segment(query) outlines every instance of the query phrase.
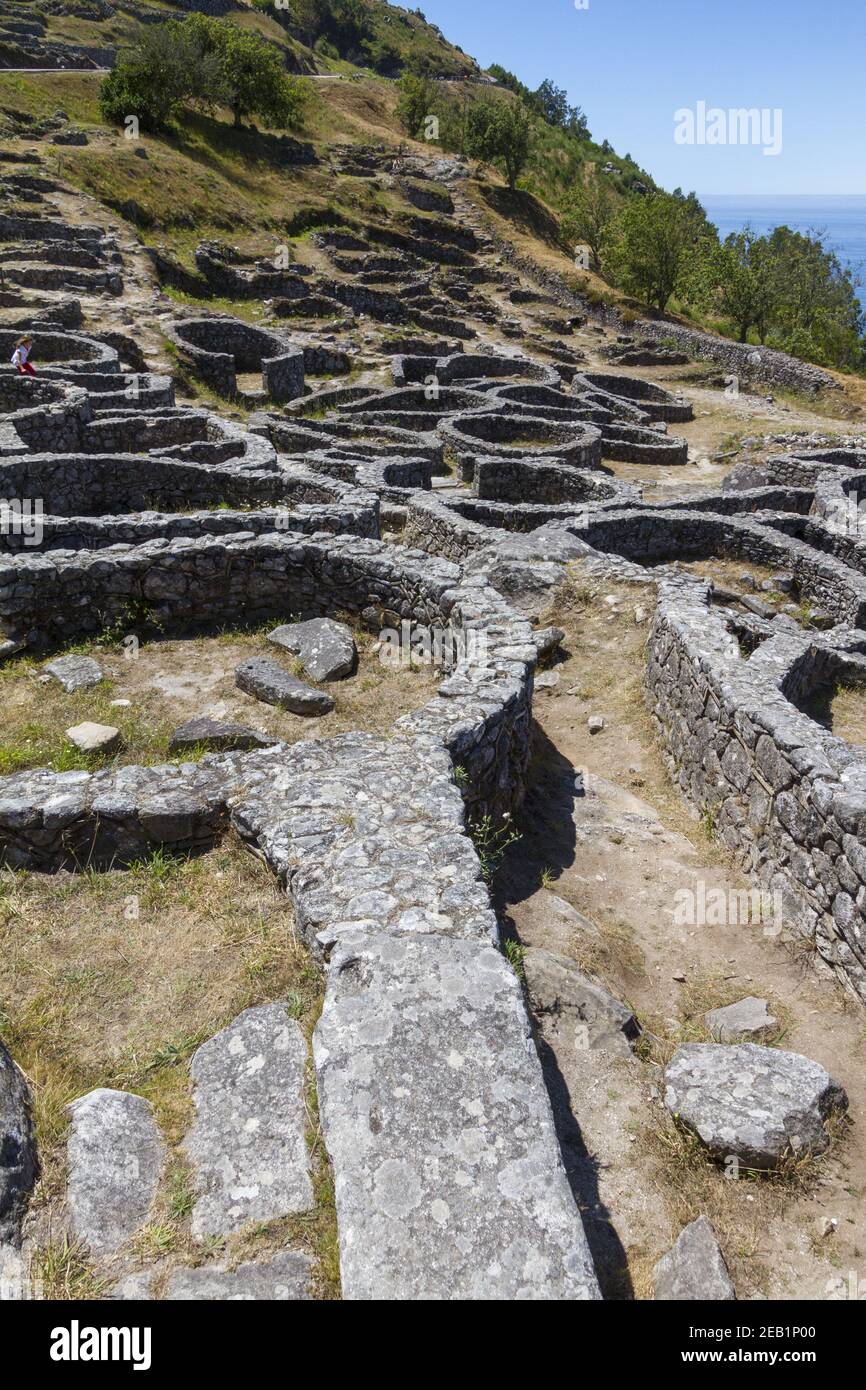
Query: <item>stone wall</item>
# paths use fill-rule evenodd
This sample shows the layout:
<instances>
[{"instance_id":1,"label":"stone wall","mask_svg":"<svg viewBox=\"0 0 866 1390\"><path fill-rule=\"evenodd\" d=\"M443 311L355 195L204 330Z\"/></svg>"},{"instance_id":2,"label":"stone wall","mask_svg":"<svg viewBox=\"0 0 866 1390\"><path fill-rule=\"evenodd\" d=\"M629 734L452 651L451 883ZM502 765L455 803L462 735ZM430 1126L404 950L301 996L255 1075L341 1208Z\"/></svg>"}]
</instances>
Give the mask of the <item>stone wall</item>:
<instances>
[{"instance_id":1,"label":"stone wall","mask_svg":"<svg viewBox=\"0 0 866 1390\"><path fill-rule=\"evenodd\" d=\"M31 646L62 643L134 620L175 632L234 621L258 622L291 615L318 616L339 612L357 613L375 628L399 627L403 620L425 627L459 631L484 628L487 661L461 667L430 707L400 722L401 727L438 736L467 770L473 798L495 810L510 808L520 796L528 751L529 717L535 652L527 622L514 616L496 592L484 582L470 581L462 590L460 568L419 551L390 548L372 540L267 535L203 538L177 545L165 542L115 548L110 552L59 552L7 557L0 564L0 619Z\"/></svg>"},{"instance_id":2,"label":"stone wall","mask_svg":"<svg viewBox=\"0 0 866 1390\"><path fill-rule=\"evenodd\" d=\"M304 393L304 355L302 350L279 336L236 319L213 317L183 320L168 331L182 358L221 394L231 396L237 394L237 373L261 371L263 390L276 401L292 401Z\"/></svg>"},{"instance_id":3,"label":"stone wall","mask_svg":"<svg viewBox=\"0 0 866 1390\"><path fill-rule=\"evenodd\" d=\"M722 613L708 607L708 586L662 583L648 651L646 698L678 784L699 811L709 813L719 837L738 854L744 869L779 896L779 911L769 929L808 939L841 980L866 1003L866 757L821 727L795 706L828 674L833 643L793 627L779 631L744 660Z\"/></svg>"},{"instance_id":4,"label":"stone wall","mask_svg":"<svg viewBox=\"0 0 866 1390\"><path fill-rule=\"evenodd\" d=\"M511 244L492 233L498 249L508 264L547 291L563 307L593 318L610 328L659 341L671 340L691 357L711 361L743 379L764 381L809 395L837 387L834 377L821 369L784 353L763 347L756 349L666 320L639 319L627 323L620 312L609 306L593 303L570 288L563 277L556 272L542 269L535 261L519 255ZM756 351L761 359L755 362Z\"/></svg>"},{"instance_id":5,"label":"stone wall","mask_svg":"<svg viewBox=\"0 0 866 1390\"><path fill-rule=\"evenodd\" d=\"M667 560L729 556L780 570L794 570L802 596L840 622L857 628L866 626L866 580L831 555L823 553L795 538L781 535L772 525L763 525L750 516L724 516L714 512L648 508L628 511L600 510L591 513L578 535L591 548L649 565Z\"/></svg>"}]
</instances>

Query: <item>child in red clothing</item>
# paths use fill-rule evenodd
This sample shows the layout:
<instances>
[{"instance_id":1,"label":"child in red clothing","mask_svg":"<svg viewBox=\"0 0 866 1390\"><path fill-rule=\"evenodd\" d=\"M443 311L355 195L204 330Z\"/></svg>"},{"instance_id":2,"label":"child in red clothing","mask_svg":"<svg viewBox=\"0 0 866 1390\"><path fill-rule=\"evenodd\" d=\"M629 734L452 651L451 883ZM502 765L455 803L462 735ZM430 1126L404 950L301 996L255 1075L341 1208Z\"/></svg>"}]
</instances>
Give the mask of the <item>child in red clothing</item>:
<instances>
[{"instance_id":1,"label":"child in red clothing","mask_svg":"<svg viewBox=\"0 0 866 1390\"><path fill-rule=\"evenodd\" d=\"M35 371L32 364L29 360L30 352L32 348L33 341L32 337L24 336L16 342L11 360L19 374L27 374L35 377Z\"/></svg>"}]
</instances>

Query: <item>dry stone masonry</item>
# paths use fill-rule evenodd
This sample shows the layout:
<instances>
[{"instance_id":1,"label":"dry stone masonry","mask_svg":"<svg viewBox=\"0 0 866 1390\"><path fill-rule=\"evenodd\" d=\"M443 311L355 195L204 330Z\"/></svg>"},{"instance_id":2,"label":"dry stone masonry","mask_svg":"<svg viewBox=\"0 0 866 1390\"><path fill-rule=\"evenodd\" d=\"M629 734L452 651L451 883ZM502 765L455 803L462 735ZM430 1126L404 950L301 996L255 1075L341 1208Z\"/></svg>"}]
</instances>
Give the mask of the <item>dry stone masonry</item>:
<instances>
[{"instance_id":1,"label":"dry stone masonry","mask_svg":"<svg viewBox=\"0 0 866 1390\"><path fill-rule=\"evenodd\" d=\"M477 836L519 809L527 782L537 662L554 658L564 633L537 621L577 560L596 572L658 589L647 649L646 700L676 783L757 882L779 895L779 929L807 939L849 993L866 1003L866 760L808 714L813 693L834 679L866 680L866 537L852 514L866 469L864 446L792 450L733 473L723 489L645 502L640 480L689 463L687 398L633 372L683 360L648 322L592 364L571 335L587 306L460 215L462 163L407 159L395 178L377 150L340 150L338 167L381 179L409 208L390 230L357 220L312 231L315 267L201 242L194 274L152 248L148 272L200 299L193 309L152 291L170 371L137 342L129 246L114 232L50 208L54 181L16 172L16 211L0 214L4 283L0 354L28 327L37 339L35 380L0 368L0 661L37 658L54 695L86 701L104 681L101 662L77 649L113 633L204 639L235 623L261 633L259 651L236 666L236 687L262 703L303 714L311 733L292 744L229 718L190 717L172 731L167 764L130 762L115 727L70 721L69 740L108 740L114 757L84 770L29 769L0 777L0 862L37 873L119 870L154 853L205 855L230 828L267 864L290 899L299 938L325 974L324 1007L310 1046L282 997L246 1010L197 1047L188 1074L192 1119L181 1146L193 1193L191 1229L201 1260L133 1266L128 1259L164 1193L170 1147L149 1101L128 1091L96 1088L70 1105L65 1208L68 1230L122 1299L308 1299L314 1278L310 1256L295 1248L234 1262L212 1252L226 1238L314 1210L307 1090L313 1077L335 1190L343 1297L597 1300L600 1283L563 1161L528 1005L545 1040L584 1029L590 1051L631 1066L641 1028L633 1013L563 954L529 950L519 978L504 954ZM824 1148L845 1091L810 1059L758 1045L776 1024L764 1000L745 999L706 1022L717 1042L681 1047L666 1069L664 1104L715 1158L764 1169ZM369 638L447 651L434 694L378 732L321 733ZM0 1043L0 1243L17 1251L38 1169L28 1083ZM734 1297L716 1235L704 1217L690 1224L655 1270L656 1298ZM711 559L769 566L784 584L787 611L677 571L674 562ZM759 375L803 389L823 385L823 373L763 351ZM670 337L737 370L743 350L683 328ZM211 298L256 302L262 325L209 307ZM37 26L14 42L54 64ZM213 407L189 400L202 385ZM308 157L288 141L287 162Z\"/></svg>"}]
</instances>

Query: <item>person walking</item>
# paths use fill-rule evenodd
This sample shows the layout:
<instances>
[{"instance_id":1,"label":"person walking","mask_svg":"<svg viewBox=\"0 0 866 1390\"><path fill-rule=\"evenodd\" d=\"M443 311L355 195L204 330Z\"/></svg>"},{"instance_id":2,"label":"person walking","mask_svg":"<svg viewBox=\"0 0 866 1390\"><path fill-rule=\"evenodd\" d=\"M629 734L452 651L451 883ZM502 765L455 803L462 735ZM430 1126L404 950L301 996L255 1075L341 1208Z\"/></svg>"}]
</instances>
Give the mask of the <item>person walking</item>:
<instances>
[{"instance_id":1,"label":"person walking","mask_svg":"<svg viewBox=\"0 0 866 1390\"><path fill-rule=\"evenodd\" d=\"M18 373L35 376L35 371L32 364L29 360L33 342L33 338L28 335L17 340L10 362L16 367Z\"/></svg>"}]
</instances>

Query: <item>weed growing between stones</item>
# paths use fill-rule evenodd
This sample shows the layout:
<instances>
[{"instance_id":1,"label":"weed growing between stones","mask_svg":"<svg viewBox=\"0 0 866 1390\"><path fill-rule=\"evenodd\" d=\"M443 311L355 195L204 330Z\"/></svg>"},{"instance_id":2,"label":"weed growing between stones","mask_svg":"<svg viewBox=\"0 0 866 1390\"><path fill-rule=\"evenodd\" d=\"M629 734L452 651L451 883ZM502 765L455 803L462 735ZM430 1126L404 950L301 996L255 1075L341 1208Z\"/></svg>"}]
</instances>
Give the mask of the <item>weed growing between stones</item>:
<instances>
[{"instance_id":1,"label":"weed growing between stones","mask_svg":"<svg viewBox=\"0 0 866 1390\"><path fill-rule=\"evenodd\" d=\"M488 884L492 883L509 847L520 839L520 834L512 825L510 815L506 812L498 822L488 813L474 820L470 820L469 831L477 852L483 878Z\"/></svg>"}]
</instances>

